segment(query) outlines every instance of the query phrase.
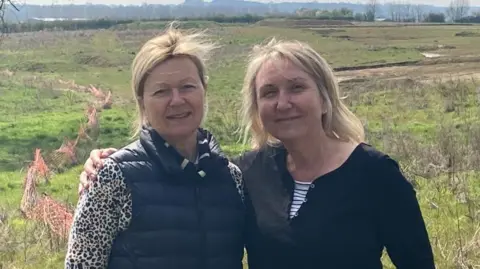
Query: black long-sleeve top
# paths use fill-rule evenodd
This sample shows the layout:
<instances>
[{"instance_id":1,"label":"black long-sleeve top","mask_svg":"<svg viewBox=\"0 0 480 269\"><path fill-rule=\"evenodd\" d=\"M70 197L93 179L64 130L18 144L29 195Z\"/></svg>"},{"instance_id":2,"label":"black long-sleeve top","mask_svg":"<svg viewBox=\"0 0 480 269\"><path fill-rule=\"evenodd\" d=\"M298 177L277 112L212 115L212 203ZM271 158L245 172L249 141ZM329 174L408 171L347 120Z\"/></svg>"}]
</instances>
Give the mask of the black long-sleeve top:
<instances>
[{"instance_id":1,"label":"black long-sleeve top","mask_svg":"<svg viewBox=\"0 0 480 269\"><path fill-rule=\"evenodd\" d=\"M382 269L381 258L384 247L395 266L400 269L435 269L433 256L427 232L417 200L415 190L402 174L396 161L366 144L360 144L341 167L316 179L310 186L305 200L293 218L289 217L294 189L294 183L285 166L286 150L281 147L268 147L258 151L250 152L235 160L243 172L246 189L246 200L250 214L247 241L247 250L249 269L311 268L320 269Z\"/></svg>"}]
</instances>

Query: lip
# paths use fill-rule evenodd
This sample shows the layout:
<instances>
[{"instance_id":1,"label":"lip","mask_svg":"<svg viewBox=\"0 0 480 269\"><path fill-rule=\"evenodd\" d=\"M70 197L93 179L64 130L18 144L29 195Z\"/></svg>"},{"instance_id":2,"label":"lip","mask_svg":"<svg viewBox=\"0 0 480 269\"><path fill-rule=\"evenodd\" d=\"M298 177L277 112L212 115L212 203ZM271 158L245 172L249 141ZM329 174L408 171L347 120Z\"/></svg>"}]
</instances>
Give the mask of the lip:
<instances>
[{"instance_id":1,"label":"lip","mask_svg":"<svg viewBox=\"0 0 480 269\"><path fill-rule=\"evenodd\" d=\"M294 116L290 117L278 118L274 121L279 122L284 122L294 120L299 118L302 116Z\"/></svg>"},{"instance_id":2,"label":"lip","mask_svg":"<svg viewBox=\"0 0 480 269\"><path fill-rule=\"evenodd\" d=\"M193 113L191 112L181 112L183 113L179 113L168 115L166 117L167 119L172 120L183 119L188 117Z\"/></svg>"}]
</instances>

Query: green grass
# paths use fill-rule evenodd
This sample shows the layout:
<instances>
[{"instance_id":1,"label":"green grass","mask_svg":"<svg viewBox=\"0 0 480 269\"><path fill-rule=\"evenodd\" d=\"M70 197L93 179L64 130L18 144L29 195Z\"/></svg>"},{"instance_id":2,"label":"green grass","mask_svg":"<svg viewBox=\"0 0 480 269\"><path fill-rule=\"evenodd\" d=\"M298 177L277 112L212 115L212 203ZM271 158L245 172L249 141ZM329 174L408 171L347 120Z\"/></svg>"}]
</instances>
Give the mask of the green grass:
<instances>
[{"instance_id":1,"label":"green grass","mask_svg":"<svg viewBox=\"0 0 480 269\"><path fill-rule=\"evenodd\" d=\"M86 93L79 93L72 91L63 91L48 89L34 88L13 83L2 83L0 90L1 97L0 102L0 166L2 171L8 171L17 170L25 166L32 158L35 147L48 151L56 149L62 144L64 137L76 138L80 124L86 123L85 111L89 100L91 96ZM95 146L108 146L121 144L130 134L125 128L131 121L133 111L116 107L111 110L102 111L100 120L107 126L101 129L100 137Z\"/></svg>"},{"instance_id":2,"label":"green grass","mask_svg":"<svg viewBox=\"0 0 480 269\"><path fill-rule=\"evenodd\" d=\"M0 214L2 214L7 218L6 222L0 224L0 236L1 240L0 249L0 268L16 268L33 269L42 268L63 268L63 264L65 253L66 241L55 237L43 223L26 220L18 210L22 193L22 183L23 173L15 172L4 172L0 174ZM58 200L67 204L73 209L77 199L77 184L76 180L82 167L78 166L65 173L55 176L51 180L51 184L47 186L43 185L39 185L39 191L48 193Z\"/></svg>"},{"instance_id":3,"label":"green grass","mask_svg":"<svg viewBox=\"0 0 480 269\"><path fill-rule=\"evenodd\" d=\"M373 52L385 51L396 52L400 55L402 53L411 53L418 55L418 51L427 51L434 50L438 53L454 56L474 54L478 54L476 43L480 41L480 36L465 37L457 36L455 34L465 31L476 33L480 33L480 26L446 26L442 27L420 26L408 27L385 28L377 27L345 28L331 34L331 37L338 38L343 38L347 37L354 43L369 47Z\"/></svg>"},{"instance_id":4,"label":"green grass","mask_svg":"<svg viewBox=\"0 0 480 269\"><path fill-rule=\"evenodd\" d=\"M450 82L448 90L447 96L443 96L442 89L446 84L430 85L425 90L424 86L417 86L410 88L396 88L374 91L358 95L354 93L350 93L351 97L349 101L357 114L363 116L367 121L367 128L372 132L381 132L386 128L385 123L387 123L389 128L394 132L408 133L422 139L426 142L436 135L440 125L449 123L455 125L459 128L466 125L477 124L480 120L480 110L478 106L476 87L476 83L460 82Z\"/></svg>"},{"instance_id":5,"label":"green grass","mask_svg":"<svg viewBox=\"0 0 480 269\"><path fill-rule=\"evenodd\" d=\"M37 191L47 193L73 210L77 199L78 176L89 150L95 147L121 147L129 142L129 127L135 112L134 104L131 99L129 65L141 43L154 34L162 23L130 24L127 30L111 31L90 31L67 33L50 32L11 36L0 48L0 268L62 268L66 242L54 238L43 224L24 219L19 211L25 168L32 159L35 148L40 148L47 161L50 153L62 144L64 137L75 139L80 123L87 122L84 115L87 103L94 101L91 94L80 90L78 85L93 85L113 92L114 99L113 108L99 113L100 133L95 141L79 144L79 163L66 171L56 171L49 184L40 183ZM480 141L480 111L479 84L475 81L423 82L387 84L368 77L366 82L348 86L346 102L365 123L369 142L399 160L407 176L414 182L434 248L438 268L462 268L461 263L473 265L480 263L480 247L469 247L469 243L480 238L473 238L480 224ZM208 94L209 112L205 125L220 141L225 152L231 157L249 148L240 144L239 123L240 91L245 64L245 57L252 45L274 35L280 39L298 39L309 43L326 57L333 66L344 66L421 59L420 51L433 49L436 43L455 47L442 51L454 56L474 54L479 37L456 37L455 33L462 31L479 31L478 27L453 26L425 27L367 28L303 29L288 29L269 27L209 24L210 32L223 46L210 61ZM74 80L74 87L63 84L59 80ZM14 75L1 73L5 69L13 71ZM388 261L385 256L386 268L392 268Z\"/></svg>"}]
</instances>

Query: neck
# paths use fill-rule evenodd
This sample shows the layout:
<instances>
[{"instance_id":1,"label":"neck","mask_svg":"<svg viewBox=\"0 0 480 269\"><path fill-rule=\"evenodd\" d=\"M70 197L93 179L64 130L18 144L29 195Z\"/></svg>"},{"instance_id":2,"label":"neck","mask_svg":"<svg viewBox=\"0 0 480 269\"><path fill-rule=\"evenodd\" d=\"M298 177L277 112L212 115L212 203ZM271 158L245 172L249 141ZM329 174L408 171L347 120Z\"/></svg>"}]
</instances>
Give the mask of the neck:
<instances>
[{"instance_id":1,"label":"neck","mask_svg":"<svg viewBox=\"0 0 480 269\"><path fill-rule=\"evenodd\" d=\"M192 135L184 139L179 139L171 140L165 139L168 143L176 149L179 153L181 155L193 163L196 159L197 155L197 142L196 133L193 133Z\"/></svg>"},{"instance_id":2,"label":"neck","mask_svg":"<svg viewBox=\"0 0 480 269\"><path fill-rule=\"evenodd\" d=\"M296 139L295 141L284 141L283 143L288 153L287 161L294 170L316 166L322 163L325 158L334 147L337 142L336 140L329 137L322 131L313 134L308 137L304 137L300 139Z\"/></svg>"}]
</instances>

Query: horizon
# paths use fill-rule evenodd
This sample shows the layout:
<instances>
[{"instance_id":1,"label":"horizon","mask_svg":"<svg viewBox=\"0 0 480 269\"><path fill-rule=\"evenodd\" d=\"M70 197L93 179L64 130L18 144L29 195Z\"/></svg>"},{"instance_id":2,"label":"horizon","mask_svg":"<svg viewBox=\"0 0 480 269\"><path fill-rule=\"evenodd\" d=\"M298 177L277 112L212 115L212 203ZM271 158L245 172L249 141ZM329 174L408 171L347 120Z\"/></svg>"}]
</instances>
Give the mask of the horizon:
<instances>
[{"instance_id":1,"label":"horizon","mask_svg":"<svg viewBox=\"0 0 480 269\"><path fill-rule=\"evenodd\" d=\"M75 4L80 5L88 3L94 4L115 5L140 5L139 1L129 0L61 0L22 0L20 6L21 4L40 5L67 4ZM303 3L307 2L330 3L339 3L360 4L364 4L368 2L368 0L342 1L327 1L291 0L287 1L281 0L277 0L273 1L267 0L247 0L250 1L264 3L272 2L275 3L290 2ZM409 2L412 4L422 4L436 6L440 7L444 7L448 6L451 0L411 0L407 2ZM140 2L142 3L153 4L180 4L184 2L184 0L145 0ZM480 0L470 0L470 6L480 6ZM380 4L391 2L389 0L379 0Z\"/></svg>"}]
</instances>

